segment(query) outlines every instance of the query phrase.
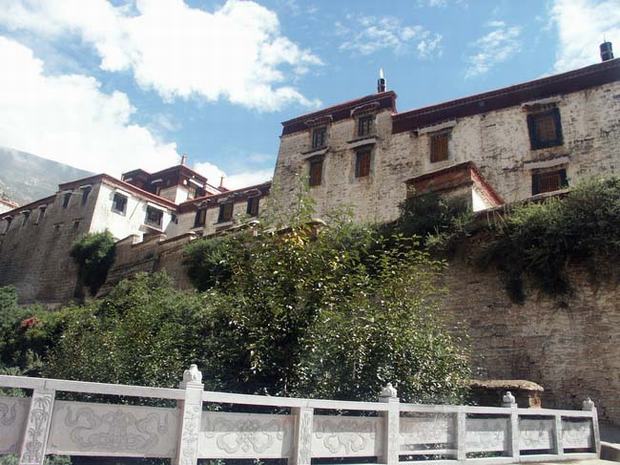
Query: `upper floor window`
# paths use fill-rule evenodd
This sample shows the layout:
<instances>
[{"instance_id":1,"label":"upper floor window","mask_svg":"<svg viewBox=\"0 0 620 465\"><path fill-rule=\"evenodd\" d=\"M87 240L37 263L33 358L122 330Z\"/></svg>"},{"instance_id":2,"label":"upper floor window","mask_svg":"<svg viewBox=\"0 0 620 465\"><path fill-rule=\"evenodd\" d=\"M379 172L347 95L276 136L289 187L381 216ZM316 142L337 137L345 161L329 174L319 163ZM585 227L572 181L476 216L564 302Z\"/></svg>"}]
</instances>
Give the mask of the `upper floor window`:
<instances>
[{"instance_id":1,"label":"upper floor window","mask_svg":"<svg viewBox=\"0 0 620 465\"><path fill-rule=\"evenodd\" d=\"M127 205L127 198L126 196L119 193L115 193L113 199L112 207L112 211L113 211L120 214L125 214Z\"/></svg>"},{"instance_id":2,"label":"upper floor window","mask_svg":"<svg viewBox=\"0 0 620 465\"><path fill-rule=\"evenodd\" d=\"M29 210L27 210L22 212L23 216L23 219L22 226L24 226L26 225L31 213Z\"/></svg>"},{"instance_id":3,"label":"upper floor window","mask_svg":"<svg viewBox=\"0 0 620 465\"><path fill-rule=\"evenodd\" d=\"M550 110L536 113L528 114L527 118L531 147L533 150L555 146L562 145L563 141L560 115L558 107Z\"/></svg>"},{"instance_id":4,"label":"upper floor window","mask_svg":"<svg viewBox=\"0 0 620 465\"><path fill-rule=\"evenodd\" d=\"M322 179L323 159L322 158L318 159L310 160L309 167L309 186L316 186L321 185Z\"/></svg>"},{"instance_id":5,"label":"upper floor window","mask_svg":"<svg viewBox=\"0 0 620 465\"><path fill-rule=\"evenodd\" d=\"M357 136L361 137L368 136L374 134L374 125L375 119L374 115L366 115L358 118L357 121Z\"/></svg>"},{"instance_id":6,"label":"upper floor window","mask_svg":"<svg viewBox=\"0 0 620 465\"><path fill-rule=\"evenodd\" d=\"M567 186L566 169L559 169L559 170L539 172L532 174L532 195L559 190Z\"/></svg>"},{"instance_id":7,"label":"upper floor window","mask_svg":"<svg viewBox=\"0 0 620 465\"><path fill-rule=\"evenodd\" d=\"M228 222L232 220L233 216L234 203L230 202L229 203L225 203L220 205L220 207L218 217L218 223Z\"/></svg>"},{"instance_id":8,"label":"upper floor window","mask_svg":"<svg viewBox=\"0 0 620 465\"><path fill-rule=\"evenodd\" d=\"M145 224L161 228L162 224L163 216L163 211L157 208L151 206L147 206L145 220Z\"/></svg>"},{"instance_id":9,"label":"upper floor window","mask_svg":"<svg viewBox=\"0 0 620 465\"><path fill-rule=\"evenodd\" d=\"M205 225L206 221L206 217L207 209L205 208L201 208L196 211L196 212L194 224L194 227L201 227Z\"/></svg>"},{"instance_id":10,"label":"upper floor window","mask_svg":"<svg viewBox=\"0 0 620 465\"><path fill-rule=\"evenodd\" d=\"M258 216L259 210L259 204L260 198L258 197L252 197L248 199L247 206L247 214L252 217L254 217Z\"/></svg>"},{"instance_id":11,"label":"upper floor window","mask_svg":"<svg viewBox=\"0 0 620 465\"><path fill-rule=\"evenodd\" d=\"M11 224L13 220L14 219L10 216L9 216L5 218L6 224L5 228L3 232L5 233L9 231Z\"/></svg>"},{"instance_id":12,"label":"upper floor window","mask_svg":"<svg viewBox=\"0 0 620 465\"><path fill-rule=\"evenodd\" d=\"M72 193L70 192L68 192L63 195L63 201L62 206L63 208L67 208L69 204L71 197Z\"/></svg>"},{"instance_id":13,"label":"upper floor window","mask_svg":"<svg viewBox=\"0 0 620 465\"><path fill-rule=\"evenodd\" d=\"M370 175L371 159L371 149L363 149L356 152L355 177L359 178L362 177L366 177Z\"/></svg>"},{"instance_id":14,"label":"upper floor window","mask_svg":"<svg viewBox=\"0 0 620 465\"><path fill-rule=\"evenodd\" d=\"M322 148L326 146L327 138L327 126L316 127L316 128L312 129L312 137L311 144L313 149L318 149Z\"/></svg>"},{"instance_id":15,"label":"upper floor window","mask_svg":"<svg viewBox=\"0 0 620 465\"><path fill-rule=\"evenodd\" d=\"M39 207L39 212L38 217L35 224L39 224L40 222L44 217L46 212L47 206L44 205Z\"/></svg>"},{"instance_id":16,"label":"upper floor window","mask_svg":"<svg viewBox=\"0 0 620 465\"><path fill-rule=\"evenodd\" d=\"M82 188L81 186L82 193L82 197L81 204L82 206L86 205L90 193L92 189L92 187L90 186L83 186Z\"/></svg>"},{"instance_id":17,"label":"upper floor window","mask_svg":"<svg viewBox=\"0 0 620 465\"><path fill-rule=\"evenodd\" d=\"M430 162L437 162L441 161L448 160L449 156L449 147L450 131L440 131L430 135Z\"/></svg>"}]
</instances>

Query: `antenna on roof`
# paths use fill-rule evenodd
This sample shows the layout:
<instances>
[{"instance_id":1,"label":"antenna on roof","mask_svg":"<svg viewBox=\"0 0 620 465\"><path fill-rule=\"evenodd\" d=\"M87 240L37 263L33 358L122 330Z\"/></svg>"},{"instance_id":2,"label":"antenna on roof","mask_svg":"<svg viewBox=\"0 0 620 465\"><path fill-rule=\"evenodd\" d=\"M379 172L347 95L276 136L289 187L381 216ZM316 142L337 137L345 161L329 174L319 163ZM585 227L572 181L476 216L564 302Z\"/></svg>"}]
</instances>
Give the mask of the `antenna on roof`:
<instances>
[{"instance_id":1,"label":"antenna on roof","mask_svg":"<svg viewBox=\"0 0 620 465\"><path fill-rule=\"evenodd\" d=\"M186 165L188 160L188 156L186 154L182 154L181 159L181 165Z\"/></svg>"},{"instance_id":2,"label":"antenna on roof","mask_svg":"<svg viewBox=\"0 0 620 465\"><path fill-rule=\"evenodd\" d=\"M377 93L381 93L386 91L386 80L385 80L383 68L380 68L379 73L379 78L377 82Z\"/></svg>"},{"instance_id":3,"label":"antenna on roof","mask_svg":"<svg viewBox=\"0 0 620 465\"><path fill-rule=\"evenodd\" d=\"M612 43L608 41L604 38L604 42L600 44L600 53L601 59L602 61L606 61L610 60L614 58L612 47Z\"/></svg>"},{"instance_id":4,"label":"antenna on roof","mask_svg":"<svg viewBox=\"0 0 620 465\"><path fill-rule=\"evenodd\" d=\"M220 188L224 186L223 185L224 176L221 176L220 180L220 184L219 186Z\"/></svg>"}]
</instances>

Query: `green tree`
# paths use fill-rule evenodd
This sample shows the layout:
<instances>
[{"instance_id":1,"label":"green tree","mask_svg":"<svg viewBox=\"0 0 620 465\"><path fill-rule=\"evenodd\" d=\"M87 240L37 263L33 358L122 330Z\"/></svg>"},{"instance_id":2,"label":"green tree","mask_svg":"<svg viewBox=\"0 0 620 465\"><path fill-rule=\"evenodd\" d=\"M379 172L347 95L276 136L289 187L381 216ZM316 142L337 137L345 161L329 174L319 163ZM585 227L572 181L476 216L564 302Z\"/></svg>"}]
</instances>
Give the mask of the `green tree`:
<instances>
[{"instance_id":1,"label":"green tree","mask_svg":"<svg viewBox=\"0 0 620 465\"><path fill-rule=\"evenodd\" d=\"M71 249L70 254L78 266L78 274L80 285L78 287L76 296L82 298L82 285L87 287L93 297L105 282L109 270L114 261L115 251L115 240L111 233L107 230L99 233L88 233L74 243Z\"/></svg>"}]
</instances>

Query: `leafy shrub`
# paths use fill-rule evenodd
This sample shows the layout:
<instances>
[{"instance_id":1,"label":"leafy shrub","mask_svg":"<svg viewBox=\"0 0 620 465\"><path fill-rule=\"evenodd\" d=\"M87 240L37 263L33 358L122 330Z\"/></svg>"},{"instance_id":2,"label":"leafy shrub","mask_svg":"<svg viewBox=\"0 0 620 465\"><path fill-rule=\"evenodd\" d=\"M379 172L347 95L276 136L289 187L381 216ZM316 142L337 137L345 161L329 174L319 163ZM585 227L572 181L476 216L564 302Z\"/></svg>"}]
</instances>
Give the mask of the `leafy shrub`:
<instances>
[{"instance_id":1,"label":"leafy shrub","mask_svg":"<svg viewBox=\"0 0 620 465\"><path fill-rule=\"evenodd\" d=\"M109 270L114 261L115 249L115 240L111 233L107 230L103 232L87 234L73 244L70 254L78 266L78 274L81 284L87 286L91 295L95 295L100 288L105 282Z\"/></svg>"}]
</instances>

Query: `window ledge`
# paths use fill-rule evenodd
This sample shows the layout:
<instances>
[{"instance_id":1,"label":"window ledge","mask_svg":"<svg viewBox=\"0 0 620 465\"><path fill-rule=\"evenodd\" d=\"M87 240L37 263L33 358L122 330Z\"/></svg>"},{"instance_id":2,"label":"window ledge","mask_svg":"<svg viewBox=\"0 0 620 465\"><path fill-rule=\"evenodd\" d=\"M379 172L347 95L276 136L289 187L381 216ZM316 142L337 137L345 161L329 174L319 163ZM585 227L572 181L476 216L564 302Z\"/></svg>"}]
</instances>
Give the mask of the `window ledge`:
<instances>
[{"instance_id":1,"label":"window ledge","mask_svg":"<svg viewBox=\"0 0 620 465\"><path fill-rule=\"evenodd\" d=\"M310 157L321 155L325 155L328 151L328 147L322 147L324 148L316 149L310 149L312 150L302 152L302 156L303 155Z\"/></svg>"},{"instance_id":2,"label":"window ledge","mask_svg":"<svg viewBox=\"0 0 620 465\"><path fill-rule=\"evenodd\" d=\"M347 141L347 144L348 142L350 148L355 148L360 147L365 145L369 145L376 144L377 140L377 139L376 135L371 135L367 136L360 137Z\"/></svg>"},{"instance_id":3,"label":"window ledge","mask_svg":"<svg viewBox=\"0 0 620 465\"><path fill-rule=\"evenodd\" d=\"M558 157L554 157L550 159L544 160L538 160L528 161L524 162L524 168L531 170L551 167L569 164L570 160L569 156L563 155Z\"/></svg>"},{"instance_id":4,"label":"window ledge","mask_svg":"<svg viewBox=\"0 0 620 465\"><path fill-rule=\"evenodd\" d=\"M113 208L110 210L114 213L118 214L122 216L126 216L126 212L124 211L118 210Z\"/></svg>"},{"instance_id":5,"label":"window ledge","mask_svg":"<svg viewBox=\"0 0 620 465\"><path fill-rule=\"evenodd\" d=\"M228 221L218 222L214 223L215 226L220 227L231 226L233 225L233 221L232 220Z\"/></svg>"}]
</instances>

